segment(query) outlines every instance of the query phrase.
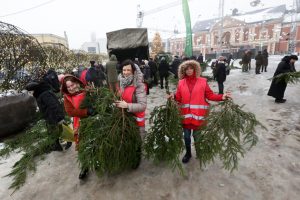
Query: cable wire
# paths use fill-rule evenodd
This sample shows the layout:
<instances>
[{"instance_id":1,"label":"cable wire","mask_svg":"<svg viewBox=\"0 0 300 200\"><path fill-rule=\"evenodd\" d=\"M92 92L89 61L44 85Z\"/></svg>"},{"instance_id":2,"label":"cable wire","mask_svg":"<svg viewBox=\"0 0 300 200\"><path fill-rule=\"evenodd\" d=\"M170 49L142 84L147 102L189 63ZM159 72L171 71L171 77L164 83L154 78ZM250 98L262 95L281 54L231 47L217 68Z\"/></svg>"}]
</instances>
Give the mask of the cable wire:
<instances>
[{"instance_id":1,"label":"cable wire","mask_svg":"<svg viewBox=\"0 0 300 200\"><path fill-rule=\"evenodd\" d=\"M48 1L44 3L40 4L30 8L24 9L19 11L4 15L0 16L0 18L3 17L11 16L14 15L29 11L45 5L53 2L54 1L56 0L51 0L49 1Z\"/></svg>"}]
</instances>

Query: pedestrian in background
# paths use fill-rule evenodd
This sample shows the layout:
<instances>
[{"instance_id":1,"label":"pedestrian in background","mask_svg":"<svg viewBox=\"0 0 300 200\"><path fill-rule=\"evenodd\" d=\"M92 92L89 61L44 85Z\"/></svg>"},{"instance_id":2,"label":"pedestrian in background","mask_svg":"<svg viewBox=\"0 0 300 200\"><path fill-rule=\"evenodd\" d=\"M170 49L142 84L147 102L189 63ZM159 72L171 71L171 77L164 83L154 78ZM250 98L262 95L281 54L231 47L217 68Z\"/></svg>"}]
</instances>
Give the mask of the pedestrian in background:
<instances>
[{"instance_id":1,"label":"pedestrian in background","mask_svg":"<svg viewBox=\"0 0 300 200\"><path fill-rule=\"evenodd\" d=\"M275 103L285 103L286 101L287 100L283 98L287 85L286 81L285 80L281 80L273 79L269 90L268 92L268 96L271 96L275 98ZM298 59L299 58L295 55L290 55L292 56L285 56L278 65L273 77L274 77L280 74L291 72L295 72L294 64Z\"/></svg>"}]
</instances>

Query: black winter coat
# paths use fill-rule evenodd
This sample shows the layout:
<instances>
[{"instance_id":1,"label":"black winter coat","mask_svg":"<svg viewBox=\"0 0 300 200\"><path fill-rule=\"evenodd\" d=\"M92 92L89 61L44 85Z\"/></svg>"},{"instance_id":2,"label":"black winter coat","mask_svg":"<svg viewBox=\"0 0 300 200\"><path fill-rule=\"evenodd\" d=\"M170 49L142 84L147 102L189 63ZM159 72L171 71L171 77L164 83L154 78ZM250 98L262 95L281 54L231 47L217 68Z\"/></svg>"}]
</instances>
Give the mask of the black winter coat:
<instances>
[{"instance_id":1,"label":"black winter coat","mask_svg":"<svg viewBox=\"0 0 300 200\"><path fill-rule=\"evenodd\" d=\"M215 76L217 81L220 82L224 82L226 79L226 69L225 62L223 61L219 61L216 66Z\"/></svg>"},{"instance_id":2,"label":"black winter coat","mask_svg":"<svg viewBox=\"0 0 300 200\"><path fill-rule=\"evenodd\" d=\"M284 80L278 81L275 79L273 79L269 90L268 93L268 95L273 97L277 99L281 99L284 97L284 93L287 86L287 84ZM290 60L289 56L285 56L279 64L275 72L273 77L283 73L292 72L293 70L291 63L290 65Z\"/></svg>"},{"instance_id":3,"label":"black winter coat","mask_svg":"<svg viewBox=\"0 0 300 200\"><path fill-rule=\"evenodd\" d=\"M167 64L166 60L162 60L160 64L159 65L159 75L162 76L168 76L169 74L168 75L169 71L169 67L170 67L168 63Z\"/></svg>"},{"instance_id":4,"label":"black winter coat","mask_svg":"<svg viewBox=\"0 0 300 200\"><path fill-rule=\"evenodd\" d=\"M260 53L255 56L256 64L257 65L262 65L263 63L263 59L264 59L262 54Z\"/></svg>"},{"instance_id":5,"label":"black winter coat","mask_svg":"<svg viewBox=\"0 0 300 200\"><path fill-rule=\"evenodd\" d=\"M39 109L42 114L43 118L45 119L48 124L54 125L63 120L64 118L64 113L63 106L62 106L54 92L51 91L51 87L46 83L42 81L39 85L34 88L34 92L33 95L36 99Z\"/></svg>"}]
</instances>

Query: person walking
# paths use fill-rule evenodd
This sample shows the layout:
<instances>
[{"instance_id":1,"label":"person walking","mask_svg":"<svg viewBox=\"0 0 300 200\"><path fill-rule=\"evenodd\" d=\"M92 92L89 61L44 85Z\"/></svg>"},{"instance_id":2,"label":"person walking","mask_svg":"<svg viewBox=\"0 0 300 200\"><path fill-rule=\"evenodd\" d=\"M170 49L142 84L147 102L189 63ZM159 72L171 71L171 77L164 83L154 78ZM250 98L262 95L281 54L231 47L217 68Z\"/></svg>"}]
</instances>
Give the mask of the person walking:
<instances>
[{"instance_id":1,"label":"person walking","mask_svg":"<svg viewBox=\"0 0 300 200\"><path fill-rule=\"evenodd\" d=\"M261 52L262 51L258 51L258 53L255 57L256 63L256 71L255 69L256 74L260 74L260 68L262 67L263 61L263 56Z\"/></svg>"},{"instance_id":2,"label":"person walking","mask_svg":"<svg viewBox=\"0 0 300 200\"><path fill-rule=\"evenodd\" d=\"M224 89L224 85L223 83L225 82L226 78L226 71L225 58L222 56L220 56L218 60L218 62L216 68L216 79L218 83L219 94L223 94Z\"/></svg>"},{"instance_id":3,"label":"person walking","mask_svg":"<svg viewBox=\"0 0 300 200\"><path fill-rule=\"evenodd\" d=\"M169 67L170 67L165 58L163 57L161 60L160 65L159 63L159 67L160 83L161 89L164 89L164 85L163 81L165 80L165 87L167 90L168 86L168 81L169 71Z\"/></svg>"},{"instance_id":4,"label":"person walking","mask_svg":"<svg viewBox=\"0 0 300 200\"><path fill-rule=\"evenodd\" d=\"M205 124L205 117L208 113L209 108L209 104L206 100L217 101L221 101L231 97L231 93L219 94L215 94L210 88L207 82L207 79L200 77L201 69L199 63L196 61L189 60L184 62L179 66L178 73L179 80L176 93L168 96L168 98L174 98L180 104L182 116L184 118L182 122L184 135L184 139L186 150L186 152L182 160L183 163L188 163L192 156L191 151L191 135L192 133L195 141L198 133L194 131L201 129L199 128Z\"/></svg>"},{"instance_id":5,"label":"person walking","mask_svg":"<svg viewBox=\"0 0 300 200\"><path fill-rule=\"evenodd\" d=\"M286 81L284 80L279 80L273 79L271 85L267 94L269 96L271 96L275 98L275 103L285 103L286 101L287 100L283 98L287 85ZM285 56L278 65L273 77L283 73L294 72L296 71L294 67L294 63L298 60L298 57L296 55L293 55L289 56Z\"/></svg>"},{"instance_id":6,"label":"person walking","mask_svg":"<svg viewBox=\"0 0 300 200\"><path fill-rule=\"evenodd\" d=\"M264 49L262 53L263 57L263 59L261 71L261 72L265 71L263 72L267 72L268 60L269 55L268 54L267 49Z\"/></svg>"},{"instance_id":7,"label":"person walking","mask_svg":"<svg viewBox=\"0 0 300 200\"><path fill-rule=\"evenodd\" d=\"M109 61L106 64L106 72L108 83L110 90L114 92L118 91L118 82L117 65L118 63L117 58L113 53L110 57Z\"/></svg>"}]
</instances>

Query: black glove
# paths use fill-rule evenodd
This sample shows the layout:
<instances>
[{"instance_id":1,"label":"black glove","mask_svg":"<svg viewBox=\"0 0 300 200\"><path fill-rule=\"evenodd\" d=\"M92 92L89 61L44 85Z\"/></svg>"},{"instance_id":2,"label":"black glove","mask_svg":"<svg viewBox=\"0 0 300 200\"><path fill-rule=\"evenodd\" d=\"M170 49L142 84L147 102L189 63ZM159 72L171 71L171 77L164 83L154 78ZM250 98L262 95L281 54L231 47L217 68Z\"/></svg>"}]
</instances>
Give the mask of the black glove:
<instances>
[{"instance_id":1,"label":"black glove","mask_svg":"<svg viewBox=\"0 0 300 200\"><path fill-rule=\"evenodd\" d=\"M89 116L93 116L97 114L96 110L91 107L87 108L87 115Z\"/></svg>"}]
</instances>

